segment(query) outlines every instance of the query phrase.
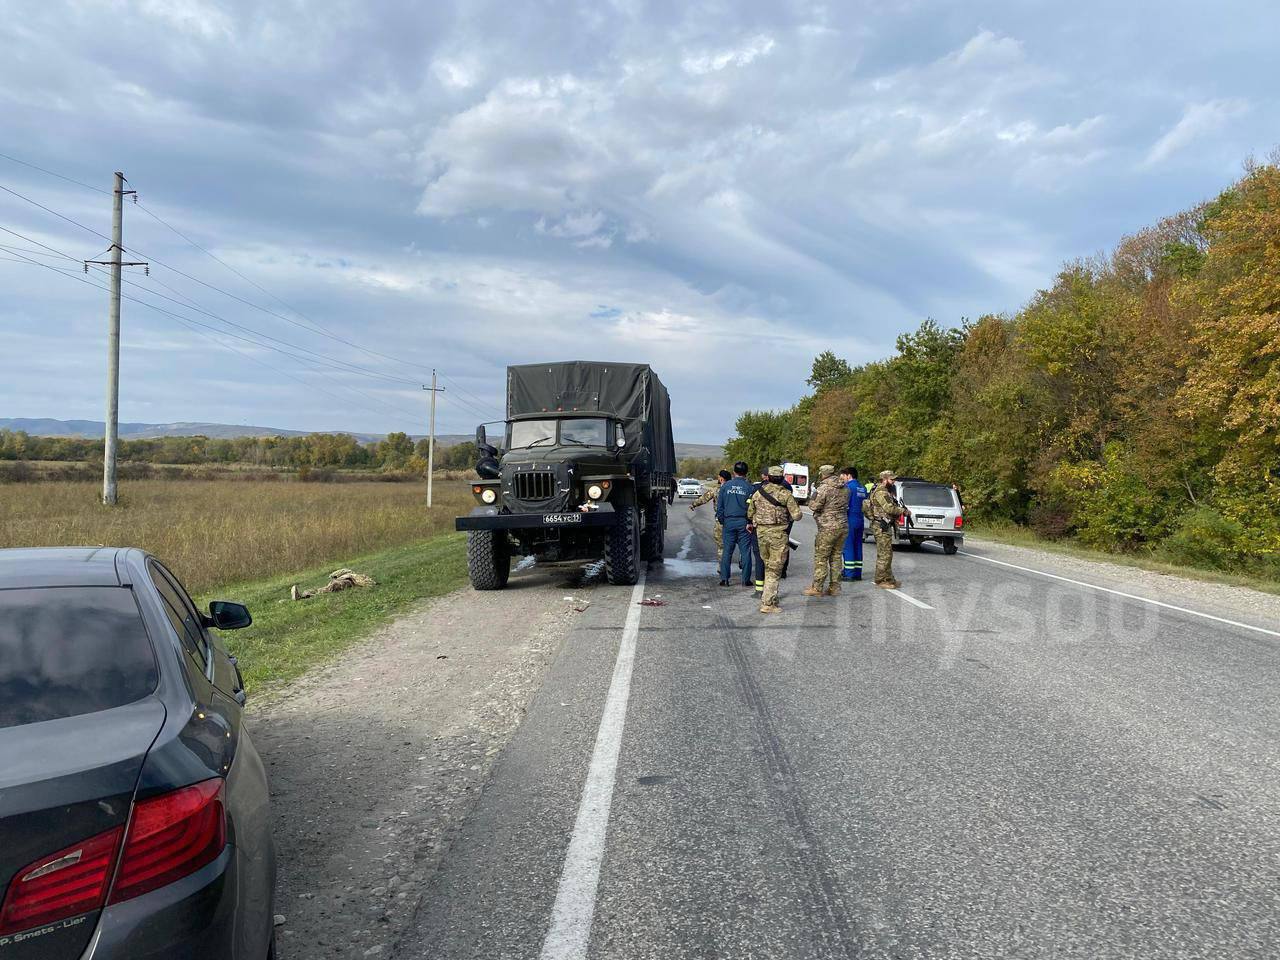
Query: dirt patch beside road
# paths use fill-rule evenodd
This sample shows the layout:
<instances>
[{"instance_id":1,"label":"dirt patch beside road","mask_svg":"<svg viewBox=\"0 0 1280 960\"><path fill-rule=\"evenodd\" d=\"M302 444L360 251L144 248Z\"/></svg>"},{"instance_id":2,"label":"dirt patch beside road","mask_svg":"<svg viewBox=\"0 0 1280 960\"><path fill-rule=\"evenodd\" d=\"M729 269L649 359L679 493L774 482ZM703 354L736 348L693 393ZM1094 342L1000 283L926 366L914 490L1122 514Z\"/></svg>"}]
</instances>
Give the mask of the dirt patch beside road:
<instances>
[{"instance_id":1,"label":"dirt patch beside road","mask_svg":"<svg viewBox=\"0 0 1280 960\"><path fill-rule=\"evenodd\" d=\"M586 585L564 586L573 573L536 571L520 576L506 592L479 593L466 589L428 603L380 631L332 665L316 671L255 705L251 731L270 773L280 870L276 912L287 918L278 931L281 958L393 956L397 940L458 826L476 801L491 764L517 726L581 603L564 599L590 590Z\"/></svg>"}]
</instances>

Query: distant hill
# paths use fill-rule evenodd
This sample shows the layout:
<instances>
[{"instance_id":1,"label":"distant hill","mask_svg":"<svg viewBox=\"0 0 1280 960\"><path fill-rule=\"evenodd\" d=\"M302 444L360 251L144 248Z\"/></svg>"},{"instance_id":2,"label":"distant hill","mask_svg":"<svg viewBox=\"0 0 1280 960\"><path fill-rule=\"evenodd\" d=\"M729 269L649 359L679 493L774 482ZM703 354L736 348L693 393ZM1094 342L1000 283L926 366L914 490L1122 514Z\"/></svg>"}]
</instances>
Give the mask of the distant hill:
<instances>
[{"instance_id":1,"label":"distant hill","mask_svg":"<svg viewBox=\"0 0 1280 960\"><path fill-rule=\"evenodd\" d=\"M120 422L119 430L120 439L144 439L171 436L190 436L199 435L216 438L275 436L303 436L310 432L329 433L348 433L364 444L383 439L386 435L341 431L300 431L258 426L198 422L154 423ZM0 429L22 431L35 436L60 437L101 437L105 428L102 421L80 420L61 420L46 418L0 418ZM677 459L693 457L723 457L723 448L713 445L676 443ZM437 437L438 447L446 447L474 440L471 434L455 435L442 434ZM425 435L410 435L416 441Z\"/></svg>"}]
</instances>

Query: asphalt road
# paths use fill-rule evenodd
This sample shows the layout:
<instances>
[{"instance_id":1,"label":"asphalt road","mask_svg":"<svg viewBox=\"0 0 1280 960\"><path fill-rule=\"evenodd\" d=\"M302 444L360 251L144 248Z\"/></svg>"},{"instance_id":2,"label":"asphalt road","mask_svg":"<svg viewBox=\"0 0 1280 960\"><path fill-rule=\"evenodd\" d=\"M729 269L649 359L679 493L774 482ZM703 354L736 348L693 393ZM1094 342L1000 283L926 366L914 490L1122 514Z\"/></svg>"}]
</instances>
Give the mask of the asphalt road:
<instances>
[{"instance_id":1,"label":"asphalt road","mask_svg":"<svg viewBox=\"0 0 1280 960\"><path fill-rule=\"evenodd\" d=\"M1197 603L1196 596L1149 596L1149 603L1104 571L1089 577L1043 553L1033 565L1001 548L969 546L954 558L934 546L895 554L902 595L854 584L833 600L800 597L811 562L812 521L805 518L779 616L761 616L751 591L716 584L708 510L692 515L678 501L671 515L667 563L651 565L642 589L599 587L570 633L395 954L431 958L1078 957L1268 958L1280 956L1280 619ZM516 575L510 589L557 589ZM664 606L637 606L637 598L659 596Z\"/></svg>"}]
</instances>

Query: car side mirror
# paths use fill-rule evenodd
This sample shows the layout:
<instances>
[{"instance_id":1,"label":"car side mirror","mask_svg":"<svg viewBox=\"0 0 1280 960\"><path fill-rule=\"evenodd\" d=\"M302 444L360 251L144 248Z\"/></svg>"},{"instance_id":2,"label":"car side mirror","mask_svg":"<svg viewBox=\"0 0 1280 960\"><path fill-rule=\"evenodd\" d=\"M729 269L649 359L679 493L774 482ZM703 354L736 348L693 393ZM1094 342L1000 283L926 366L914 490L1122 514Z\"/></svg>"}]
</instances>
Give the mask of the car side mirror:
<instances>
[{"instance_id":1,"label":"car side mirror","mask_svg":"<svg viewBox=\"0 0 1280 960\"><path fill-rule=\"evenodd\" d=\"M231 630L244 628L252 625L252 617L247 607L239 603L228 601L215 600L209 603L209 617L212 626L220 630Z\"/></svg>"}]
</instances>

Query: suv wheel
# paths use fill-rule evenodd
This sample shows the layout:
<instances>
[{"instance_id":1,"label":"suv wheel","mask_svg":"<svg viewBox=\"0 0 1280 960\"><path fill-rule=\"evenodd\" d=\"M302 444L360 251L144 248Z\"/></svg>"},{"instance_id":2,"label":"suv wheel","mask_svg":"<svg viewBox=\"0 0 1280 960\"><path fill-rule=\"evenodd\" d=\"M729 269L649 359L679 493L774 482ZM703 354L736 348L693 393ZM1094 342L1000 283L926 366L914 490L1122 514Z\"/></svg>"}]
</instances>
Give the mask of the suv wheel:
<instances>
[{"instance_id":1,"label":"suv wheel","mask_svg":"<svg viewBox=\"0 0 1280 960\"><path fill-rule=\"evenodd\" d=\"M618 521L608 534L605 553L605 571L608 582L617 585L634 585L639 580L640 550L640 541L638 513L634 504L616 506Z\"/></svg>"},{"instance_id":2,"label":"suv wheel","mask_svg":"<svg viewBox=\"0 0 1280 960\"><path fill-rule=\"evenodd\" d=\"M467 542L467 558L469 578L472 585L476 590L499 590L507 585L510 572L511 553L506 534L501 531L478 530L469 532Z\"/></svg>"},{"instance_id":3,"label":"suv wheel","mask_svg":"<svg viewBox=\"0 0 1280 960\"><path fill-rule=\"evenodd\" d=\"M958 550L958 543L953 539L946 539L942 541L943 550L946 555L955 555Z\"/></svg>"}]
</instances>

